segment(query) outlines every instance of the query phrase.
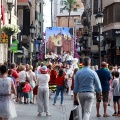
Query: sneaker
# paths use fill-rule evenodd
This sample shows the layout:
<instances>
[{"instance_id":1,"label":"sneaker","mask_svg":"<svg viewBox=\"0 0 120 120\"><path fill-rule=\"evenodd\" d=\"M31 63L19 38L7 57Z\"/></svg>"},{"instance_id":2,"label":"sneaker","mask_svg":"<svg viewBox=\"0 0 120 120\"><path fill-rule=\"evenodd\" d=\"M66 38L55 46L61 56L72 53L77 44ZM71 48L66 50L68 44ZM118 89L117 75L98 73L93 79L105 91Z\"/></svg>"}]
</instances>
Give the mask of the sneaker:
<instances>
[{"instance_id":1,"label":"sneaker","mask_svg":"<svg viewBox=\"0 0 120 120\"><path fill-rule=\"evenodd\" d=\"M54 106L57 104L53 103Z\"/></svg>"},{"instance_id":2,"label":"sneaker","mask_svg":"<svg viewBox=\"0 0 120 120\"><path fill-rule=\"evenodd\" d=\"M63 106L63 104L61 104L59 105Z\"/></svg>"},{"instance_id":3,"label":"sneaker","mask_svg":"<svg viewBox=\"0 0 120 120\"><path fill-rule=\"evenodd\" d=\"M117 116L117 115L116 111L112 116Z\"/></svg>"}]
</instances>

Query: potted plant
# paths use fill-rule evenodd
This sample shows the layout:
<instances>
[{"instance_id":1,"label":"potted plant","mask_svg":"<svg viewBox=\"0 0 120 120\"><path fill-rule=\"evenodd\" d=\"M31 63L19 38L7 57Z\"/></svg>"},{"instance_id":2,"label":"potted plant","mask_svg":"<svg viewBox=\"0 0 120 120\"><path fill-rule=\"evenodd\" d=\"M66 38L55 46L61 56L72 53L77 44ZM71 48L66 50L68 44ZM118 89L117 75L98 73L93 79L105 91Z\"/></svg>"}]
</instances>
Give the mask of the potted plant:
<instances>
[{"instance_id":1,"label":"potted plant","mask_svg":"<svg viewBox=\"0 0 120 120\"><path fill-rule=\"evenodd\" d=\"M7 35L11 35L16 34L20 32L19 26L17 25L11 24L7 24L2 27L2 32L3 32Z\"/></svg>"}]
</instances>

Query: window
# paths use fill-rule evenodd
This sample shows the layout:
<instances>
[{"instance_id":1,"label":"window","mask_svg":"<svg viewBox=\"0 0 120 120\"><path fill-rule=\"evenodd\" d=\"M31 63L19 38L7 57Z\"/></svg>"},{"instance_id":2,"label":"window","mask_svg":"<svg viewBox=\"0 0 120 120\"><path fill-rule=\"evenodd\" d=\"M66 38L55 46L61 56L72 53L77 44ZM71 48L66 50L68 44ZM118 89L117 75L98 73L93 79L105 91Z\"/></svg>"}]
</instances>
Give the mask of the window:
<instances>
[{"instance_id":1,"label":"window","mask_svg":"<svg viewBox=\"0 0 120 120\"><path fill-rule=\"evenodd\" d=\"M63 8L60 8L60 13L63 13Z\"/></svg>"},{"instance_id":2,"label":"window","mask_svg":"<svg viewBox=\"0 0 120 120\"><path fill-rule=\"evenodd\" d=\"M115 6L115 22L120 22L120 3L116 3Z\"/></svg>"},{"instance_id":3,"label":"window","mask_svg":"<svg viewBox=\"0 0 120 120\"><path fill-rule=\"evenodd\" d=\"M63 5L63 0L61 0L60 3L60 5Z\"/></svg>"},{"instance_id":4,"label":"window","mask_svg":"<svg viewBox=\"0 0 120 120\"><path fill-rule=\"evenodd\" d=\"M94 7L93 11L93 14L97 14L98 12L98 0L94 0L94 4L93 9Z\"/></svg>"}]
</instances>

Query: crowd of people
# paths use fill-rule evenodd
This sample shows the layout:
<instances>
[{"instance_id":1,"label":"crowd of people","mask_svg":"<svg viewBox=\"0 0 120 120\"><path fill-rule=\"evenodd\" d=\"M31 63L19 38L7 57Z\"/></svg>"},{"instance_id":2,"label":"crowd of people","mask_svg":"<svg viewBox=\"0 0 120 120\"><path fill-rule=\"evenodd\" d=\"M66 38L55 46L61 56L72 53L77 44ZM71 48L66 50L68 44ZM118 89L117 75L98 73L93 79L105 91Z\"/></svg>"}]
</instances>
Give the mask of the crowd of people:
<instances>
[{"instance_id":1,"label":"crowd of people","mask_svg":"<svg viewBox=\"0 0 120 120\"><path fill-rule=\"evenodd\" d=\"M92 104L94 100L95 92L96 94L96 105L97 117L101 117L101 115L99 111L101 99L103 102L104 113L103 117L110 117L107 113L107 106L111 106L111 100L113 97L114 112L113 116L119 116L120 118L120 85L119 74L120 70L118 66L112 67L114 66L109 66L109 69L105 62L102 62L101 65L100 69L98 69L98 66L95 66L93 71L90 67L91 61L90 57L85 57L83 62L84 66L81 70L80 68L79 70L78 59L71 57L70 53L64 53L64 54L60 61L60 59L47 58L47 62L41 62L39 66L34 66L27 64L25 65L21 64L17 65L12 63L9 67L6 63L2 65L0 65L0 120L3 118L7 120L7 119L17 117L14 104L13 99L20 104L34 104L36 100L36 102L38 107L38 116L42 116L42 113L45 112L47 116L51 116L49 108L49 100L51 96L51 93L55 93L54 95L53 105L57 105L57 99L60 92L60 98L61 96L60 103L61 107L64 103L64 95L67 94L71 96L71 104L77 105L81 104L82 112L82 119L85 120L89 120L90 116L90 112L92 108ZM69 55L69 59L64 59L67 57L64 57L68 55ZM13 111L11 113L11 107Z\"/></svg>"}]
</instances>

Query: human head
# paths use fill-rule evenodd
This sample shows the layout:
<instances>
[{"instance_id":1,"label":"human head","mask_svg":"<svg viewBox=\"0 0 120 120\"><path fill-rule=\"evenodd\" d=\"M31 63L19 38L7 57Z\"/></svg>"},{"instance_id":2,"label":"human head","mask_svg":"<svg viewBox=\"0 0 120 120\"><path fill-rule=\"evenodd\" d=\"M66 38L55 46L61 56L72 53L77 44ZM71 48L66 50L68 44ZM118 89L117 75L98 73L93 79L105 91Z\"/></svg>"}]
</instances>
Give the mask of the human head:
<instances>
[{"instance_id":1,"label":"human head","mask_svg":"<svg viewBox=\"0 0 120 120\"><path fill-rule=\"evenodd\" d=\"M12 70L10 68L8 71L8 76L11 76L12 74Z\"/></svg>"},{"instance_id":2,"label":"human head","mask_svg":"<svg viewBox=\"0 0 120 120\"><path fill-rule=\"evenodd\" d=\"M45 66L43 66L40 68L40 72L43 74L47 74L49 70L47 67L48 66L43 65Z\"/></svg>"},{"instance_id":3,"label":"human head","mask_svg":"<svg viewBox=\"0 0 120 120\"><path fill-rule=\"evenodd\" d=\"M84 66L89 66L91 63L91 59L89 57L85 57L83 61Z\"/></svg>"},{"instance_id":4,"label":"human head","mask_svg":"<svg viewBox=\"0 0 120 120\"><path fill-rule=\"evenodd\" d=\"M107 66L106 62L102 62L101 64L101 68L106 68Z\"/></svg>"},{"instance_id":5,"label":"human head","mask_svg":"<svg viewBox=\"0 0 120 120\"><path fill-rule=\"evenodd\" d=\"M11 63L11 69L14 69L16 66L17 65L13 63L12 65Z\"/></svg>"},{"instance_id":6,"label":"human head","mask_svg":"<svg viewBox=\"0 0 120 120\"><path fill-rule=\"evenodd\" d=\"M94 67L95 71L98 70L98 65L95 65Z\"/></svg>"},{"instance_id":7,"label":"human head","mask_svg":"<svg viewBox=\"0 0 120 120\"><path fill-rule=\"evenodd\" d=\"M8 67L6 65L2 65L1 67L0 65L0 73L2 74L6 74L8 71Z\"/></svg>"},{"instance_id":8,"label":"human head","mask_svg":"<svg viewBox=\"0 0 120 120\"><path fill-rule=\"evenodd\" d=\"M64 74L64 73L63 69L60 69L59 72L59 76L63 76Z\"/></svg>"},{"instance_id":9,"label":"human head","mask_svg":"<svg viewBox=\"0 0 120 120\"><path fill-rule=\"evenodd\" d=\"M33 66L31 64L29 67L30 70L33 70Z\"/></svg>"},{"instance_id":10,"label":"human head","mask_svg":"<svg viewBox=\"0 0 120 120\"><path fill-rule=\"evenodd\" d=\"M110 66L109 69L111 71L113 71L113 66Z\"/></svg>"},{"instance_id":11,"label":"human head","mask_svg":"<svg viewBox=\"0 0 120 120\"><path fill-rule=\"evenodd\" d=\"M29 83L29 80L27 79L26 78L26 82Z\"/></svg>"},{"instance_id":12,"label":"human head","mask_svg":"<svg viewBox=\"0 0 120 120\"><path fill-rule=\"evenodd\" d=\"M24 71L26 69L24 65L21 65L21 69L20 67L21 71Z\"/></svg>"},{"instance_id":13,"label":"human head","mask_svg":"<svg viewBox=\"0 0 120 120\"><path fill-rule=\"evenodd\" d=\"M30 67L29 69L30 65L28 64L26 64L26 71L29 71Z\"/></svg>"}]
</instances>

